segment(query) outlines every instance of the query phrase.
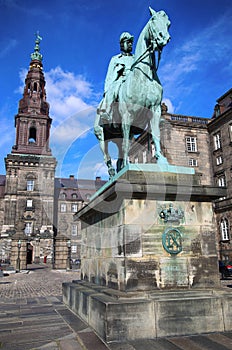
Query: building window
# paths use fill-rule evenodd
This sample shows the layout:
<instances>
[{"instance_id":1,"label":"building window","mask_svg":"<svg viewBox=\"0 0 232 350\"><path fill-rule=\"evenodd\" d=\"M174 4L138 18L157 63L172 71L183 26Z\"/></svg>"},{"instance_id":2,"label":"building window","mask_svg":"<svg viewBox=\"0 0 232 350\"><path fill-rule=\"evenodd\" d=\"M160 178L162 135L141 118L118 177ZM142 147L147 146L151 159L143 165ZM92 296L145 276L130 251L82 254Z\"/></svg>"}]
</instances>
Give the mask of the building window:
<instances>
[{"instance_id":1,"label":"building window","mask_svg":"<svg viewBox=\"0 0 232 350\"><path fill-rule=\"evenodd\" d=\"M218 133L214 135L214 144L215 150L220 149L221 147L221 135L219 131Z\"/></svg>"},{"instance_id":2,"label":"building window","mask_svg":"<svg viewBox=\"0 0 232 350\"><path fill-rule=\"evenodd\" d=\"M91 194L87 193L85 196L86 198L86 200L90 200Z\"/></svg>"},{"instance_id":3,"label":"building window","mask_svg":"<svg viewBox=\"0 0 232 350\"><path fill-rule=\"evenodd\" d=\"M77 253L77 245L72 245L71 250L72 253Z\"/></svg>"},{"instance_id":4,"label":"building window","mask_svg":"<svg viewBox=\"0 0 232 350\"><path fill-rule=\"evenodd\" d=\"M25 226L25 230L24 231L26 235L28 235L32 234L32 222L26 222Z\"/></svg>"},{"instance_id":5,"label":"building window","mask_svg":"<svg viewBox=\"0 0 232 350\"><path fill-rule=\"evenodd\" d=\"M33 191L34 189L34 180L27 180L27 191Z\"/></svg>"},{"instance_id":6,"label":"building window","mask_svg":"<svg viewBox=\"0 0 232 350\"><path fill-rule=\"evenodd\" d=\"M189 164L188 165L192 167L197 167L198 165L197 160L195 159L189 159Z\"/></svg>"},{"instance_id":7,"label":"building window","mask_svg":"<svg viewBox=\"0 0 232 350\"><path fill-rule=\"evenodd\" d=\"M62 212L66 212L66 204L62 203L60 207L60 211Z\"/></svg>"},{"instance_id":8,"label":"building window","mask_svg":"<svg viewBox=\"0 0 232 350\"><path fill-rule=\"evenodd\" d=\"M72 234L73 236L77 235L77 225L72 225Z\"/></svg>"},{"instance_id":9,"label":"building window","mask_svg":"<svg viewBox=\"0 0 232 350\"><path fill-rule=\"evenodd\" d=\"M72 204L71 209L72 212L75 213L78 211L78 205L76 204Z\"/></svg>"},{"instance_id":10,"label":"building window","mask_svg":"<svg viewBox=\"0 0 232 350\"><path fill-rule=\"evenodd\" d=\"M134 162L136 164L138 164L138 157L135 157Z\"/></svg>"},{"instance_id":11,"label":"building window","mask_svg":"<svg viewBox=\"0 0 232 350\"><path fill-rule=\"evenodd\" d=\"M216 165L219 165L223 163L223 159L222 156L218 156L217 158L216 156Z\"/></svg>"},{"instance_id":12,"label":"building window","mask_svg":"<svg viewBox=\"0 0 232 350\"><path fill-rule=\"evenodd\" d=\"M26 203L26 207L28 208L32 208L32 199L28 199Z\"/></svg>"},{"instance_id":13,"label":"building window","mask_svg":"<svg viewBox=\"0 0 232 350\"><path fill-rule=\"evenodd\" d=\"M62 199L66 199L66 194L62 192L60 194L60 198Z\"/></svg>"},{"instance_id":14,"label":"building window","mask_svg":"<svg viewBox=\"0 0 232 350\"><path fill-rule=\"evenodd\" d=\"M229 240L229 227L228 220L225 218L224 217L221 221L220 225L221 233L221 237L222 241Z\"/></svg>"},{"instance_id":15,"label":"building window","mask_svg":"<svg viewBox=\"0 0 232 350\"><path fill-rule=\"evenodd\" d=\"M232 124L230 125L229 126L229 132L230 142L232 142Z\"/></svg>"},{"instance_id":16,"label":"building window","mask_svg":"<svg viewBox=\"0 0 232 350\"><path fill-rule=\"evenodd\" d=\"M197 138L195 137L186 137L186 148L188 152L197 152Z\"/></svg>"},{"instance_id":17,"label":"building window","mask_svg":"<svg viewBox=\"0 0 232 350\"><path fill-rule=\"evenodd\" d=\"M72 194L72 199L77 199L77 194L75 193Z\"/></svg>"},{"instance_id":18,"label":"building window","mask_svg":"<svg viewBox=\"0 0 232 350\"><path fill-rule=\"evenodd\" d=\"M152 157L155 157L156 153L155 145L152 143L151 146L151 153Z\"/></svg>"},{"instance_id":19,"label":"building window","mask_svg":"<svg viewBox=\"0 0 232 350\"><path fill-rule=\"evenodd\" d=\"M226 180L225 175L221 175L223 176L218 177L218 186L221 187L225 187L226 185Z\"/></svg>"},{"instance_id":20,"label":"building window","mask_svg":"<svg viewBox=\"0 0 232 350\"><path fill-rule=\"evenodd\" d=\"M147 161L147 154L146 149L145 152L144 150L142 154L143 162L144 163L148 162Z\"/></svg>"}]
</instances>

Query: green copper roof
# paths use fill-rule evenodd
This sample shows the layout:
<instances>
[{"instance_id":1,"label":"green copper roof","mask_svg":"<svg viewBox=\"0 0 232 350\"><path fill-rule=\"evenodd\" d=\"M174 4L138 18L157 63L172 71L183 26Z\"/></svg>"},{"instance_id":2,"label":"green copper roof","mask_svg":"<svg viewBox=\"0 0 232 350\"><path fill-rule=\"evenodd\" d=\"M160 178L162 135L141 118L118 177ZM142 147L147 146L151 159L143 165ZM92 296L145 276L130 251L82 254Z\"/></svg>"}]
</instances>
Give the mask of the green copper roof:
<instances>
[{"instance_id":1,"label":"green copper roof","mask_svg":"<svg viewBox=\"0 0 232 350\"><path fill-rule=\"evenodd\" d=\"M40 45L39 47L40 42L42 39L41 35L40 37L38 30L36 34L35 32L36 39L35 40L35 44L34 51L31 55L31 59L34 60L38 60L42 61L42 54L40 52Z\"/></svg>"}]
</instances>

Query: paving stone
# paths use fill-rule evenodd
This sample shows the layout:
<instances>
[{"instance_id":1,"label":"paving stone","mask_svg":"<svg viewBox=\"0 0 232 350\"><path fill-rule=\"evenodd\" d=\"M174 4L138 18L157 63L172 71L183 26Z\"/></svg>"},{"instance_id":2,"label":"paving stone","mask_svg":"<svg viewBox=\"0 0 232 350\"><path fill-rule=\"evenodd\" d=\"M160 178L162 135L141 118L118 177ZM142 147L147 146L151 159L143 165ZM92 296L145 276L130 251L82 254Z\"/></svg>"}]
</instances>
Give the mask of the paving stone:
<instances>
[{"instance_id":1,"label":"paving stone","mask_svg":"<svg viewBox=\"0 0 232 350\"><path fill-rule=\"evenodd\" d=\"M111 343L110 345L110 349L113 350L135 350L135 348L131 345L127 343L121 343L123 344L115 343Z\"/></svg>"},{"instance_id":2,"label":"paving stone","mask_svg":"<svg viewBox=\"0 0 232 350\"><path fill-rule=\"evenodd\" d=\"M135 349L136 350L176 350L180 350L180 348L174 344L170 343L167 339L162 339L158 338L160 339L150 340L145 340L147 339L130 342L128 343L132 344Z\"/></svg>"},{"instance_id":3,"label":"paving stone","mask_svg":"<svg viewBox=\"0 0 232 350\"><path fill-rule=\"evenodd\" d=\"M202 349L207 350L231 350L231 348L229 348L212 340L206 336L198 335L200 336L194 336L190 337L191 340L198 345L202 346Z\"/></svg>"},{"instance_id":4,"label":"paving stone","mask_svg":"<svg viewBox=\"0 0 232 350\"><path fill-rule=\"evenodd\" d=\"M85 347L89 350L105 350L109 349L96 335L94 332L79 332L78 335ZM146 348L142 349L145 350L145 349Z\"/></svg>"},{"instance_id":5,"label":"paving stone","mask_svg":"<svg viewBox=\"0 0 232 350\"><path fill-rule=\"evenodd\" d=\"M212 334L208 335L208 338L216 342L217 343L218 343L225 346L229 349L232 349L232 340L231 338L226 336L227 335L219 334Z\"/></svg>"},{"instance_id":6,"label":"paving stone","mask_svg":"<svg viewBox=\"0 0 232 350\"><path fill-rule=\"evenodd\" d=\"M58 310L58 312L63 318L70 326L75 332L82 331L82 330L87 328L88 327L82 320L69 310L67 309L63 309L65 310Z\"/></svg>"},{"instance_id":7,"label":"paving stone","mask_svg":"<svg viewBox=\"0 0 232 350\"><path fill-rule=\"evenodd\" d=\"M60 340L59 343L59 349L62 350L83 350L83 348L78 342L76 339L63 339L65 340Z\"/></svg>"},{"instance_id":8,"label":"paving stone","mask_svg":"<svg viewBox=\"0 0 232 350\"><path fill-rule=\"evenodd\" d=\"M169 339L169 341L178 346L179 346L180 349L189 350L203 350L202 345L198 344L197 344L192 340L188 338L190 337L177 337Z\"/></svg>"},{"instance_id":9,"label":"paving stone","mask_svg":"<svg viewBox=\"0 0 232 350\"><path fill-rule=\"evenodd\" d=\"M176 337L163 339L135 341L119 344L118 343L104 344L91 329L76 315L63 304L62 299L62 282L72 282L72 280L78 279L75 272L58 271L40 267L26 274L19 273L10 275L0 281L0 350L7 350L104 350L108 349L113 350L204 350L225 350L232 349L232 332L229 332L198 336L184 337ZM229 288L227 287L229 281L222 281L222 288Z\"/></svg>"}]
</instances>

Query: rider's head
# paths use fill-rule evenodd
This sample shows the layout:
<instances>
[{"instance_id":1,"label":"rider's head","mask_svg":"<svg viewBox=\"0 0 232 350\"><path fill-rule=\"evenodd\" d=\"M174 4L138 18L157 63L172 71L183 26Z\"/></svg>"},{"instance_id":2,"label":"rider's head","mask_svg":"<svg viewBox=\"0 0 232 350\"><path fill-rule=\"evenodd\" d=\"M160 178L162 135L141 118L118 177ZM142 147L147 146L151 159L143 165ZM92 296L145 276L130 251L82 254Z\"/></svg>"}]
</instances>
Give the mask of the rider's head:
<instances>
[{"instance_id":1,"label":"rider's head","mask_svg":"<svg viewBox=\"0 0 232 350\"><path fill-rule=\"evenodd\" d=\"M131 34L127 32L123 32L120 37L120 47L121 51L127 53L131 53L132 49L133 42L134 38Z\"/></svg>"}]
</instances>

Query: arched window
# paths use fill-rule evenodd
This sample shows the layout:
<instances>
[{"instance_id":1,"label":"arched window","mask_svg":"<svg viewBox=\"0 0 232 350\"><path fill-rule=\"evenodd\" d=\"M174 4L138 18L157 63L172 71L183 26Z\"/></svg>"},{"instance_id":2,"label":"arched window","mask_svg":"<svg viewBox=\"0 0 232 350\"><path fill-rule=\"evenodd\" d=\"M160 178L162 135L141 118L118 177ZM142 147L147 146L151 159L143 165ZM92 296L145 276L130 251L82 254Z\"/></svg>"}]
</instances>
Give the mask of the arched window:
<instances>
[{"instance_id":1,"label":"arched window","mask_svg":"<svg viewBox=\"0 0 232 350\"><path fill-rule=\"evenodd\" d=\"M75 193L72 194L72 199L77 199L77 194Z\"/></svg>"},{"instance_id":2,"label":"arched window","mask_svg":"<svg viewBox=\"0 0 232 350\"><path fill-rule=\"evenodd\" d=\"M29 140L28 138L29 143L35 143L36 141L36 128L34 127L30 127L29 132Z\"/></svg>"},{"instance_id":3,"label":"arched window","mask_svg":"<svg viewBox=\"0 0 232 350\"><path fill-rule=\"evenodd\" d=\"M222 218L220 225L221 235L221 239L222 241L226 241L229 240L229 224L227 219L226 218Z\"/></svg>"}]
</instances>

